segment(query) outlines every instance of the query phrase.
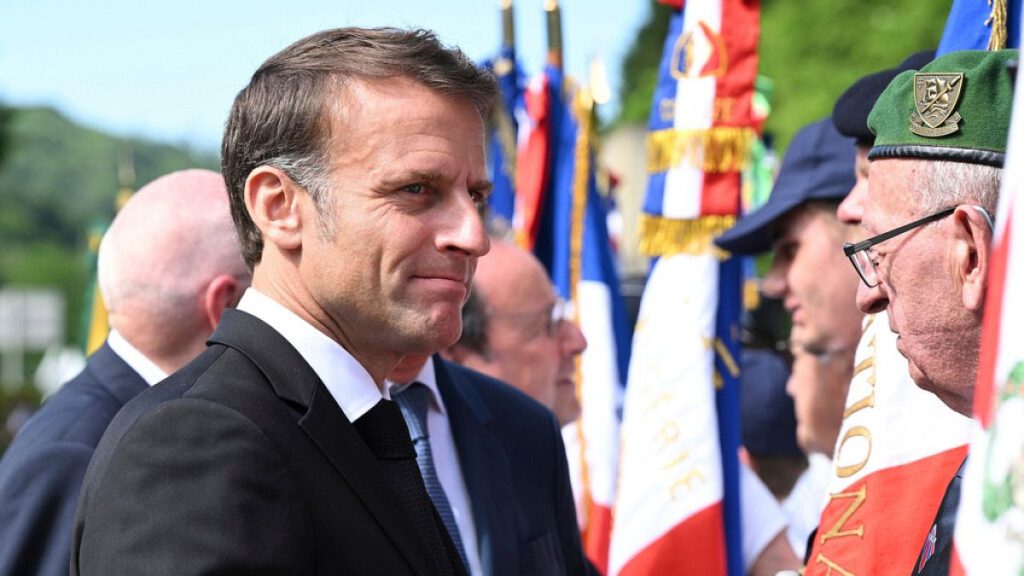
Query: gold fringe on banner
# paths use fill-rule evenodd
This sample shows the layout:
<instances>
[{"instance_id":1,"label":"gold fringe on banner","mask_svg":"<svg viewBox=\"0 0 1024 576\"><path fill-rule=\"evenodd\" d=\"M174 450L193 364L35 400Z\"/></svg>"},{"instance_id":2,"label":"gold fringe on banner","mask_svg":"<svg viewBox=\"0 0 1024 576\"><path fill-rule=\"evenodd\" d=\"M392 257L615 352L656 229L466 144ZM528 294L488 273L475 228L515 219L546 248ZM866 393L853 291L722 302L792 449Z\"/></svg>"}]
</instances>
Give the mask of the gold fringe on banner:
<instances>
[{"instance_id":1,"label":"gold fringe on banner","mask_svg":"<svg viewBox=\"0 0 1024 576\"><path fill-rule=\"evenodd\" d=\"M717 173L739 171L747 167L751 149L756 139L756 132L750 127L717 127L709 129L689 130L666 129L649 133L647 137L648 165L648 173L662 172L686 162L706 172Z\"/></svg>"},{"instance_id":2,"label":"gold fringe on banner","mask_svg":"<svg viewBox=\"0 0 1024 576\"><path fill-rule=\"evenodd\" d=\"M722 259L728 258L728 253L718 248L712 243L712 239L732 227L736 220L736 216L708 216L689 220L671 219L658 216L642 215L640 223L640 252L648 256L666 256L678 254L705 255L710 253Z\"/></svg>"},{"instance_id":3,"label":"gold fringe on banner","mask_svg":"<svg viewBox=\"0 0 1024 576\"><path fill-rule=\"evenodd\" d=\"M992 6L992 10L985 24L991 28L991 32L987 50L991 51L1005 49L1008 35L1007 28L1007 11L1006 0L988 0L988 4Z\"/></svg>"}]
</instances>

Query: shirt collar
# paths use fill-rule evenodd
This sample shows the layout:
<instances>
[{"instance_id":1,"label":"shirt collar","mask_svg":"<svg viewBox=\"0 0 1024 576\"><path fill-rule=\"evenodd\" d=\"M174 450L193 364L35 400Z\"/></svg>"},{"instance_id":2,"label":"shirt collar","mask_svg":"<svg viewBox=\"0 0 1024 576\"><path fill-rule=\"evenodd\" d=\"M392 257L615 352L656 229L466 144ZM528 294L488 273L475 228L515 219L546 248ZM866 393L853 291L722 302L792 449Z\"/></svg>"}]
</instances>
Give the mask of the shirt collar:
<instances>
[{"instance_id":1,"label":"shirt collar","mask_svg":"<svg viewBox=\"0 0 1024 576\"><path fill-rule=\"evenodd\" d=\"M270 297L251 287L245 292L237 307L267 323L280 334L294 347L322 381L347 418L353 422L366 413L382 399L389 399L387 386L382 393L364 367L337 342Z\"/></svg>"},{"instance_id":2,"label":"shirt collar","mask_svg":"<svg viewBox=\"0 0 1024 576\"><path fill-rule=\"evenodd\" d=\"M431 407L440 413L446 415L446 411L437 385L437 381L433 357L429 357L415 378L411 381L404 384L400 384L389 380L386 381L386 388L390 390L390 394L392 397L404 390L414 382L418 382L425 386L430 392Z\"/></svg>"},{"instance_id":3,"label":"shirt collar","mask_svg":"<svg viewBox=\"0 0 1024 576\"><path fill-rule=\"evenodd\" d=\"M118 331L111 329L106 341L111 349L150 386L166 378L168 374L125 339Z\"/></svg>"}]
</instances>

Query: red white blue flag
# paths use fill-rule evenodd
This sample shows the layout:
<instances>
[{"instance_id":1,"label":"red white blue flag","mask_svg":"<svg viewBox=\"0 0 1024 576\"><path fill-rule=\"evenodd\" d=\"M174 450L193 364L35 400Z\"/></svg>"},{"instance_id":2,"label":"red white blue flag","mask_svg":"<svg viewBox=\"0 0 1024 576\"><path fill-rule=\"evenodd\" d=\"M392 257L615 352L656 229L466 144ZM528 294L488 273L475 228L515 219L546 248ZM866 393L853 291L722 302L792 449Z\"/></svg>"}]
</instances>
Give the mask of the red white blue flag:
<instances>
[{"instance_id":1,"label":"red white blue flag","mask_svg":"<svg viewBox=\"0 0 1024 576\"><path fill-rule=\"evenodd\" d=\"M649 181L641 243L646 252L657 257L649 276L635 330L623 415L619 481L608 573L626 575L651 574L708 575L743 574L739 512L739 428L738 375L741 266L738 258L723 261L710 240L733 224L740 208L741 169L747 164L757 128L752 110L759 30L759 2L746 0L691 0L672 15L649 125L648 146Z\"/></svg>"}]
</instances>

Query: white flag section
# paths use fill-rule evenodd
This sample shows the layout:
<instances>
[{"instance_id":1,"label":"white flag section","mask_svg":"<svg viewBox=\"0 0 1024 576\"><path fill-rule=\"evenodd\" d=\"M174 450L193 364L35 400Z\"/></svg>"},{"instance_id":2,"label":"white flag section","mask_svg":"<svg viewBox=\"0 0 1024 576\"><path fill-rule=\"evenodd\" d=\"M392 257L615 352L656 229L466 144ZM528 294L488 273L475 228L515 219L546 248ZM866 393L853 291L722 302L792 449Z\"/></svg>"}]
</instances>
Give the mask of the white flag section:
<instances>
[{"instance_id":1,"label":"white flag section","mask_svg":"<svg viewBox=\"0 0 1024 576\"><path fill-rule=\"evenodd\" d=\"M984 322L981 359L974 408L975 418L969 457L962 483L962 491L955 531L956 553L965 572L971 575L1024 575L1024 324L1024 224L1020 212L1024 206L1024 179L1019 160L1024 154L1024 96L1018 76L1007 158L999 204Z\"/></svg>"},{"instance_id":2,"label":"white flag section","mask_svg":"<svg viewBox=\"0 0 1024 576\"><path fill-rule=\"evenodd\" d=\"M721 574L726 571L722 511L723 484L713 377L713 352L720 262L713 256L678 255L662 257L654 266L644 292L635 332L623 413L619 483L610 556L610 574Z\"/></svg>"},{"instance_id":3,"label":"white flag section","mask_svg":"<svg viewBox=\"0 0 1024 576\"><path fill-rule=\"evenodd\" d=\"M917 387L910 377L905 358L896 350L896 335L889 330L885 312L866 317L864 331L856 355L856 369L849 389L844 418L834 453L833 474L828 489L828 500L822 515L805 574L910 574L950 479L962 462L968 437L970 420L946 407L936 396Z\"/></svg>"},{"instance_id":4,"label":"white flag section","mask_svg":"<svg viewBox=\"0 0 1024 576\"><path fill-rule=\"evenodd\" d=\"M584 544L589 557L600 567L605 568L612 527L612 507L615 499L619 445L619 431L618 410L622 401L622 386L620 382L612 314L612 303L608 286L602 282L585 280L578 285L577 292L580 328L587 340L587 347L582 356L582 376L578 395L581 406L581 417L563 430L579 521L584 530Z\"/></svg>"}]
</instances>

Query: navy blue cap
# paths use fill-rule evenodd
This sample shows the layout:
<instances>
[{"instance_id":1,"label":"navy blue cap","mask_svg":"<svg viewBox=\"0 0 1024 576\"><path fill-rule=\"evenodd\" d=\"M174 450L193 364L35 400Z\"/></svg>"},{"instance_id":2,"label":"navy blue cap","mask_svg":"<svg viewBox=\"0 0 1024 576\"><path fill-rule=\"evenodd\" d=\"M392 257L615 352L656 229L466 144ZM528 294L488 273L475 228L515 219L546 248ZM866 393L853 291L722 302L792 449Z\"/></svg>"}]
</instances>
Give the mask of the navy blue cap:
<instances>
[{"instance_id":1,"label":"navy blue cap","mask_svg":"<svg viewBox=\"0 0 1024 576\"><path fill-rule=\"evenodd\" d=\"M897 67L884 70L862 77L847 89L837 101L832 111L832 122L841 134L854 138L860 145L871 146L876 137L868 127L867 121L869 113L884 90L898 74L907 70L917 70L934 59L935 50L927 50L912 54L901 62Z\"/></svg>"},{"instance_id":2,"label":"navy blue cap","mask_svg":"<svg viewBox=\"0 0 1024 576\"><path fill-rule=\"evenodd\" d=\"M784 391L791 372L786 362L779 354L768 350L748 349L742 352L741 395L741 411L742 443L749 453L755 456L788 456L801 454L796 435L797 425L793 399Z\"/></svg>"},{"instance_id":3,"label":"navy blue cap","mask_svg":"<svg viewBox=\"0 0 1024 576\"><path fill-rule=\"evenodd\" d=\"M776 220L808 200L827 199L842 201L855 184L855 149L853 140L842 136L837 132L830 119L824 119L803 127L791 141L768 201L759 209L743 217L732 227L714 240L719 247L735 254L754 254L770 250L773 242L772 227Z\"/></svg>"}]
</instances>

